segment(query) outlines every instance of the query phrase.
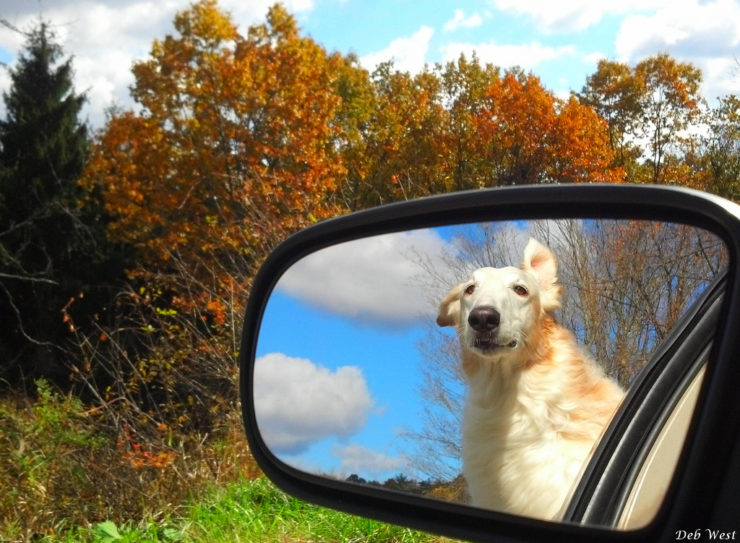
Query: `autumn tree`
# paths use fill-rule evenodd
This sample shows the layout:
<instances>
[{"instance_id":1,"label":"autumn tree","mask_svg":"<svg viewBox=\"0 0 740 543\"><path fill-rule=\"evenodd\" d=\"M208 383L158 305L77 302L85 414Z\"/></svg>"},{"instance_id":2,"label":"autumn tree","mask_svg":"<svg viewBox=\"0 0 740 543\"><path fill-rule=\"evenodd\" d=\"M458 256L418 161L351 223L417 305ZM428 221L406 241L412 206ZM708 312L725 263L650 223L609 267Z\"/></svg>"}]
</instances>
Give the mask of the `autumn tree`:
<instances>
[{"instance_id":1,"label":"autumn tree","mask_svg":"<svg viewBox=\"0 0 740 543\"><path fill-rule=\"evenodd\" d=\"M581 103L591 107L606 120L609 131L610 144L615 153L615 165L625 169L629 181L647 183L671 183L685 185L696 185L696 181L683 166L684 151L688 140L694 137L690 130L699 120L701 101L699 90L701 71L689 63L682 63L665 54L659 54L640 61L633 67L617 62L604 60L599 62L596 72L587 78L586 84L577 96Z\"/></svg>"},{"instance_id":2,"label":"autumn tree","mask_svg":"<svg viewBox=\"0 0 740 543\"><path fill-rule=\"evenodd\" d=\"M665 53L640 62L634 67L635 76L642 89L641 96L641 135L647 139L647 159L650 166L650 183L676 182L669 175L670 155L680 138L696 118L699 111L701 72L691 64L678 62Z\"/></svg>"},{"instance_id":3,"label":"autumn tree","mask_svg":"<svg viewBox=\"0 0 740 543\"><path fill-rule=\"evenodd\" d=\"M572 98L560 106L553 129L552 140L552 154L548 168L549 177L560 182L620 182L624 180L624 169L620 166L613 166L613 153L609 143L604 121L592 108L582 105L576 99Z\"/></svg>"},{"instance_id":4,"label":"autumn tree","mask_svg":"<svg viewBox=\"0 0 740 543\"><path fill-rule=\"evenodd\" d=\"M378 104L378 99L368 71L361 66L358 57L349 54L339 66L334 85L335 91L340 99L340 106L333 120L336 130L334 141L338 156L344 165L346 173L338 184L335 198L337 205L345 209L352 211L368 206L372 201L376 201L379 197L374 191L372 180L375 163L368 151L372 141Z\"/></svg>"},{"instance_id":5,"label":"autumn tree","mask_svg":"<svg viewBox=\"0 0 740 543\"><path fill-rule=\"evenodd\" d=\"M355 139L355 145L342 153L348 174L340 190L343 195L352 194L351 210L401 199L406 199L446 192L451 189L448 144L448 135L450 113L446 106L446 99L438 69L426 68L417 74L396 71L391 61L378 66L365 82L364 107L366 122L359 138Z\"/></svg>"},{"instance_id":6,"label":"autumn tree","mask_svg":"<svg viewBox=\"0 0 740 543\"><path fill-rule=\"evenodd\" d=\"M337 157L337 116L341 102L334 87L344 58L328 54L310 38L302 37L293 17L279 4L269 10L265 23L252 26L243 35L212 0L203 0L175 16L175 34L154 42L149 58L134 65L132 95L139 107L136 111L114 112L96 141L84 179L86 188L103 192L107 209L113 219L107 231L111 239L137 248L137 265L128 269L132 285L118 296L122 317L116 326L79 339L88 349L89 370L77 378L87 389L99 391L100 402L106 405L112 395L125 407L128 426L155 426L159 419L185 432L211 430L237 402L235 357L238 351L240 324L251 278L268 251L289 233L340 211L332 195L345 168Z\"/></svg>"},{"instance_id":7,"label":"autumn tree","mask_svg":"<svg viewBox=\"0 0 740 543\"><path fill-rule=\"evenodd\" d=\"M427 69L416 75L393 70L390 62L379 67L372 76L378 98L372 138L369 142L368 150L375 163L373 183L377 190L384 187L387 195L383 200L398 199L407 199L440 192L438 182L443 155L439 147L446 114L439 101L440 84L435 74Z\"/></svg>"},{"instance_id":8,"label":"autumn tree","mask_svg":"<svg viewBox=\"0 0 740 543\"><path fill-rule=\"evenodd\" d=\"M486 99L476 118L476 139L480 154L486 158L490 173L491 185L533 184L547 182L584 182L588 181L615 182L622 180L622 170L612 167L612 151L608 144L605 122L589 108L571 100L563 104L544 88L537 77L513 70L507 72L503 78L493 81L487 89Z\"/></svg>"},{"instance_id":9,"label":"autumn tree","mask_svg":"<svg viewBox=\"0 0 740 543\"><path fill-rule=\"evenodd\" d=\"M614 162L616 166L629 169L640 155L639 148L635 142L640 114L640 104L641 88L628 65L618 62L602 59L598 64L596 72L588 77L581 93L576 94L580 103L590 107L606 121L610 147L614 150ZM630 177L628 169L628 181Z\"/></svg>"},{"instance_id":10,"label":"autumn tree","mask_svg":"<svg viewBox=\"0 0 740 543\"><path fill-rule=\"evenodd\" d=\"M250 27L247 36L241 36L227 16L219 11L214 1L204 1L177 15L174 27L179 34L154 43L150 59L135 65L132 95L141 107L140 113L127 112L111 118L94 151L87 177L90 183L104 186L108 208L115 218L110 234L140 247L148 268L165 270L171 257L178 253L191 263L203 258L219 258L231 253L246 255L253 262L286 233L337 211L326 200L343 168L334 158L330 143L335 130L332 121L340 101L331 89L340 57L327 55L313 40L300 37L294 19L279 5L269 11L266 24Z\"/></svg>"},{"instance_id":11,"label":"autumn tree","mask_svg":"<svg viewBox=\"0 0 740 543\"><path fill-rule=\"evenodd\" d=\"M291 232L339 211L331 199L338 177L345 172L333 145L337 127L333 122L341 100L332 89L342 57L328 54L311 39L301 37L294 19L279 5L269 10L266 23L251 27L244 37L214 1L206 0L177 15L174 24L177 34L154 42L149 59L135 64L132 94L141 110L117 113L110 118L95 147L85 176L87 187L99 187L105 192L106 206L114 218L108 231L112 239L136 246L141 261L133 275L162 282L165 289L173 289L172 300L185 306L196 304L218 322L223 322L224 298L242 299L254 269L270 248ZM200 281L201 287L176 284L186 279Z\"/></svg>"},{"instance_id":12,"label":"autumn tree","mask_svg":"<svg viewBox=\"0 0 740 543\"><path fill-rule=\"evenodd\" d=\"M475 144L476 136L474 117L481 107L488 84L498 76L498 69L490 65L482 66L476 57L469 61L462 55L457 61L425 69L417 74L397 71L392 62L381 63L369 76L365 73L361 85L355 84L355 96L346 96L342 92L343 104L363 104L353 110L363 112L363 128L351 149L351 153L343 152L348 174L340 190L343 195L354 195L348 209L352 210L391 201L485 186L490 183L490 176L483 166L485 159L481 157Z\"/></svg>"},{"instance_id":13,"label":"autumn tree","mask_svg":"<svg viewBox=\"0 0 740 543\"><path fill-rule=\"evenodd\" d=\"M461 56L457 61L425 69L416 75L394 70L392 63L381 64L370 77L370 89L364 81L363 108L366 127L354 141L354 154L342 153L349 173L342 187L342 194L353 194L351 209L402 199L459 190L511 184L551 182L622 181L623 169L614 165L606 124L591 108L574 100L562 101L542 86L538 78L517 70L502 71L491 65L482 66L476 57Z\"/></svg>"},{"instance_id":14,"label":"autumn tree","mask_svg":"<svg viewBox=\"0 0 740 543\"><path fill-rule=\"evenodd\" d=\"M704 188L727 198L740 202L740 99L735 95L730 95L719 99L717 106L708 110L706 124L708 130L702 137L702 147L700 151L701 156L702 170L705 174Z\"/></svg>"},{"instance_id":15,"label":"autumn tree","mask_svg":"<svg viewBox=\"0 0 740 543\"><path fill-rule=\"evenodd\" d=\"M445 170L442 175L445 188L450 191L477 188L489 185L491 181L485 159L479 152L477 141L476 120L481 111L486 105L486 90L500 79L500 69L490 64L482 65L476 55L469 59L462 55L454 62L450 62L439 68L439 73L442 89L442 103L447 109L447 125L444 131Z\"/></svg>"}]
</instances>

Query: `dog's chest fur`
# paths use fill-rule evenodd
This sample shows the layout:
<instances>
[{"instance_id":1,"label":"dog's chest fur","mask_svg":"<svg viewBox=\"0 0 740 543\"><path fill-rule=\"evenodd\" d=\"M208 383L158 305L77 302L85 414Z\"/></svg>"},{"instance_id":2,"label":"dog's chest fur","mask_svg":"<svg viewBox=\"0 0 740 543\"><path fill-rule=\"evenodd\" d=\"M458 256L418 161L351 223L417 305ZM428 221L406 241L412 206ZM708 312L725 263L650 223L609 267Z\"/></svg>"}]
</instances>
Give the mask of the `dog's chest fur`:
<instances>
[{"instance_id":1,"label":"dog's chest fur","mask_svg":"<svg viewBox=\"0 0 740 543\"><path fill-rule=\"evenodd\" d=\"M469 392L463 427L463 468L473 503L479 506L542 518L560 517L589 455L609 416L609 411L604 409L603 394L617 396L621 393L615 384L607 382L607 390L590 395L605 382L602 373L576 350L569 332L556 327L550 340L560 343L551 353L547 363L533 366L504 360L498 362L478 361L476 371L468 376Z\"/></svg>"}]
</instances>

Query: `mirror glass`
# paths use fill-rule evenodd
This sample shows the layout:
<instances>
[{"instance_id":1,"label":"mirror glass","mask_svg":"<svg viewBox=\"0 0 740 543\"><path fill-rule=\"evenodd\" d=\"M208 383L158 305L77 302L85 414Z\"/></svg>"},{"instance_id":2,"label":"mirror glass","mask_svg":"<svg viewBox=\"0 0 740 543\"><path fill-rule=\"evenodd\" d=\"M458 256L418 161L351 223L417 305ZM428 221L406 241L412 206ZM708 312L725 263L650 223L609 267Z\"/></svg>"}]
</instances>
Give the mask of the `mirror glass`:
<instances>
[{"instance_id":1,"label":"mirror glass","mask_svg":"<svg viewBox=\"0 0 740 543\"><path fill-rule=\"evenodd\" d=\"M727 265L726 248L716 235L692 226L648 221L575 219L462 224L369 237L325 248L298 261L280 278L266 306L258 340L254 373L254 401L259 430L271 452L290 466L323 476L536 517L558 519L600 434L636 376L693 303Z\"/></svg>"}]
</instances>

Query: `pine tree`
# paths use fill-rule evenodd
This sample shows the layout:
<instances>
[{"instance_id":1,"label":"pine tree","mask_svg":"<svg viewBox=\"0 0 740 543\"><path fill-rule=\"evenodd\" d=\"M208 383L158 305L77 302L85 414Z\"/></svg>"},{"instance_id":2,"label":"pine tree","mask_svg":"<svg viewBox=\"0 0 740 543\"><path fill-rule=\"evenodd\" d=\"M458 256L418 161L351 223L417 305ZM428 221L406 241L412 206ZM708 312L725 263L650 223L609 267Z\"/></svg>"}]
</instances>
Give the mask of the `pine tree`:
<instances>
[{"instance_id":1,"label":"pine tree","mask_svg":"<svg viewBox=\"0 0 740 543\"><path fill-rule=\"evenodd\" d=\"M83 193L77 182L85 165L89 143L87 126L78 119L86 97L74 93L71 59L63 60L63 52L46 23L42 22L26 35L27 40L16 67L10 70L12 88L2 95L6 106L6 118L0 121L0 322L0 377L7 384L19 384L20 380L43 375L58 381L69 371L63 362L70 330L69 323L63 322L63 310L73 299L78 301L91 290L91 283L99 280L101 268L110 273L110 259L105 246L102 206L95 197ZM81 304L90 309L96 301L94 295Z\"/></svg>"}]
</instances>

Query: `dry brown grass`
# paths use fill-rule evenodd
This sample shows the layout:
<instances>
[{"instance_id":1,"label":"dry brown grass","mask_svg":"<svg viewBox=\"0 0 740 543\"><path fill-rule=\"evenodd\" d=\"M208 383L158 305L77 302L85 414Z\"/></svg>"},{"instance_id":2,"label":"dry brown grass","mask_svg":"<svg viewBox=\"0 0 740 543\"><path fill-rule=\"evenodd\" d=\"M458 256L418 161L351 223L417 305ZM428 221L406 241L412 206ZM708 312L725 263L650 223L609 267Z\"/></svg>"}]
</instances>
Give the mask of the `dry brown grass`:
<instances>
[{"instance_id":1,"label":"dry brown grass","mask_svg":"<svg viewBox=\"0 0 740 543\"><path fill-rule=\"evenodd\" d=\"M90 526L107 519L117 522L176 513L183 504L198 498L205 490L234 481L255 478L260 472L246 446L239 414L234 412L225 417L222 424L207 436L177 436L162 426L160 440L137 441L137 436L129 432L116 435L109 433L94 410L87 409L73 396L56 393L46 384L40 383L38 397L35 401L25 397L3 398L0 405L0 541L28 540L39 535L53 535L70 526Z\"/></svg>"}]
</instances>

